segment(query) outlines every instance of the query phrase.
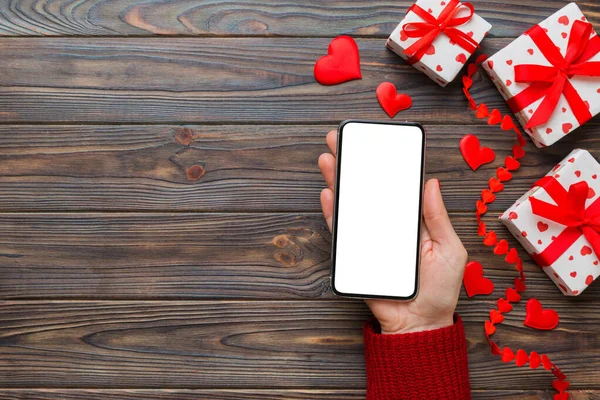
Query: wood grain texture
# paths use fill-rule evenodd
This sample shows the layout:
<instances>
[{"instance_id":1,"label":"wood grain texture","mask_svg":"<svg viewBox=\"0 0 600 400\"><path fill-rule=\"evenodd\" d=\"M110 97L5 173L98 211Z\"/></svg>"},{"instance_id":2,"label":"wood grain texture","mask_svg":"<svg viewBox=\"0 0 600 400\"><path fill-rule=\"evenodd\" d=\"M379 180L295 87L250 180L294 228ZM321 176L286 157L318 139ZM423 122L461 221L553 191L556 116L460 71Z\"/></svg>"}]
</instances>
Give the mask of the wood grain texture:
<instances>
[{"instance_id":1,"label":"wood grain texture","mask_svg":"<svg viewBox=\"0 0 600 400\"><path fill-rule=\"evenodd\" d=\"M90 0L83 2L72 0L13 0L0 2L0 34L8 36L101 35L200 35L275 35L298 36L334 36L345 34L385 37L391 33L413 1L407 0L392 2L373 0L330 1L322 3L307 0L297 1L286 0L280 1L266 0L259 3L249 0L222 1L196 0L165 1L161 0ZM517 36L567 3L565 0L539 1L528 1L508 0L501 3L494 0L476 0L475 5L477 13L494 25L491 36ZM592 23L600 22L600 8L593 0L577 2Z\"/></svg>"},{"instance_id":2,"label":"wood grain texture","mask_svg":"<svg viewBox=\"0 0 600 400\"><path fill-rule=\"evenodd\" d=\"M365 390L346 390L342 389L320 390L292 390L270 389L259 390L251 389L201 389L193 390L163 389L72 389L0 389L0 400L79 400L83 399L92 400L197 400L201 399L224 400L333 400L365 400ZM488 400L492 399L513 400L552 400L554 393L550 391L488 390L484 391L472 391L472 400ZM594 390L577 390L570 391L572 400L600 400L600 391Z\"/></svg>"},{"instance_id":3,"label":"wood grain texture","mask_svg":"<svg viewBox=\"0 0 600 400\"><path fill-rule=\"evenodd\" d=\"M0 305L0 356L4 361L0 366L0 385L12 388L163 388L201 389L206 388L342 388L364 390L365 378L361 326L370 313L362 301L246 302L76 302L5 302ZM503 346L509 344L533 350L545 350L568 373L575 390L596 389L600 378L600 346L596 333L600 327L595 305L590 302L561 300L544 302L562 314L561 324L556 331L539 333L522 326L523 310L517 306L497 332ZM548 371L521 369L503 363L491 354L483 336L482 323L493 303L476 300L459 304L458 310L466 322L472 387L476 390L528 390L550 386Z\"/></svg>"},{"instance_id":4,"label":"wood grain texture","mask_svg":"<svg viewBox=\"0 0 600 400\"><path fill-rule=\"evenodd\" d=\"M197 298L246 299L294 299L329 298L333 297L329 285L330 261L330 237L321 215L316 213L236 214L104 214L0 214L0 299L72 298L77 299L192 299ZM495 281L499 297L517 274L482 244L476 233L475 216L471 213L452 213L451 218L457 232L465 244L472 258L482 262L486 269L486 275ZM563 299L559 291L540 268L530 262L526 264L529 290L540 299ZM495 229L513 245L519 245L496 219L497 213L487 218L489 228ZM600 298L600 285L594 285L579 297L591 301Z\"/></svg>"},{"instance_id":5,"label":"wood grain texture","mask_svg":"<svg viewBox=\"0 0 600 400\"><path fill-rule=\"evenodd\" d=\"M0 63L0 123L18 122L87 123L244 123L335 123L348 118L388 119L376 100L375 89L384 80L392 81L404 92L413 97L414 106L402 113L401 118L426 123L463 124L474 123L475 118L469 110L458 80L441 92L438 85L385 48L385 39L358 39L362 62L363 79L336 86L325 87L316 83L313 74L314 62L327 51L328 38L90 38L1 38L2 55ZM506 103L487 77L477 76L473 96L507 112ZM483 51L494 52L509 43L511 39L488 39L483 46Z\"/></svg>"}]
</instances>

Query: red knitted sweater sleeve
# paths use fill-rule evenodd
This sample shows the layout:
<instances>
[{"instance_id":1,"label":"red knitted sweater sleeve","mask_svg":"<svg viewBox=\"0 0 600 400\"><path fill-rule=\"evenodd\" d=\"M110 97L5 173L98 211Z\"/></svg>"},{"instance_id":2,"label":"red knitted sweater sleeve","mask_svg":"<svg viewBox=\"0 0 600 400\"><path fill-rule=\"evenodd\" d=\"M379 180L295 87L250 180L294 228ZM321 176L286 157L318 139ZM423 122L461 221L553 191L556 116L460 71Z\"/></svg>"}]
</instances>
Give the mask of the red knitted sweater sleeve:
<instances>
[{"instance_id":1,"label":"red knitted sweater sleeve","mask_svg":"<svg viewBox=\"0 0 600 400\"><path fill-rule=\"evenodd\" d=\"M376 320L369 320L364 327L364 336L367 373L367 400L422 400L426 399L471 400L468 370L467 347L462 319L456 314L454 325L430 331L393 335L380 335L380 327Z\"/></svg>"}]
</instances>

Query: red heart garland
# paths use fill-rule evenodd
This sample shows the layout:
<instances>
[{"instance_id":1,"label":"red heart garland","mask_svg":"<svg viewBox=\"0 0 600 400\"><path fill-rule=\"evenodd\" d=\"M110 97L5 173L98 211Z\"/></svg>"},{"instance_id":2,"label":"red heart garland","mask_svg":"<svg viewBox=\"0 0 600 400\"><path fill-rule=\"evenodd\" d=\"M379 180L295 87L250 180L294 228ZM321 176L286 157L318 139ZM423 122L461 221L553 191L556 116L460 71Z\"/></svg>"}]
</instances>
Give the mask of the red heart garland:
<instances>
[{"instance_id":1,"label":"red heart garland","mask_svg":"<svg viewBox=\"0 0 600 400\"><path fill-rule=\"evenodd\" d=\"M328 50L328 55L321 57L316 63L314 69L314 74L316 81L323 85L334 85L357 79L362 79L360 67L360 56L357 44L350 36L339 36L330 43Z\"/></svg>"},{"instance_id":2,"label":"red heart garland","mask_svg":"<svg viewBox=\"0 0 600 400\"><path fill-rule=\"evenodd\" d=\"M397 94L396 86L389 82L383 82L378 87L376 91L376 95L379 102L384 111L392 118L400 111L410 108L412 105L412 98L405 94Z\"/></svg>"},{"instance_id":3,"label":"red heart garland","mask_svg":"<svg viewBox=\"0 0 600 400\"><path fill-rule=\"evenodd\" d=\"M463 279L464 287L469 298L478 295L488 295L492 293L494 289L494 285L492 281L484 277L484 273L482 265L476 261L471 261L466 265Z\"/></svg>"},{"instance_id":4,"label":"red heart garland","mask_svg":"<svg viewBox=\"0 0 600 400\"><path fill-rule=\"evenodd\" d=\"M461 140L459 146L464 159L474 172L480 167L480 166L494 161L495 157L495 152L491 149L486 147L482 148L479 140L475 135L467 134Z\"/></svg>"},{"instance_id":5,"label":"red heart garland","mask_svg":"<svg viewBox=\"0 0 600 400\"><path fill-rule=\"evenodd\" d=\"M541 303L536 298L531 298L526 305L526 317L524 321L524 325L539 330L552 330L559 324L559 317L556 311L549 309L543 309Z\"/></svg>"}]
</instances>

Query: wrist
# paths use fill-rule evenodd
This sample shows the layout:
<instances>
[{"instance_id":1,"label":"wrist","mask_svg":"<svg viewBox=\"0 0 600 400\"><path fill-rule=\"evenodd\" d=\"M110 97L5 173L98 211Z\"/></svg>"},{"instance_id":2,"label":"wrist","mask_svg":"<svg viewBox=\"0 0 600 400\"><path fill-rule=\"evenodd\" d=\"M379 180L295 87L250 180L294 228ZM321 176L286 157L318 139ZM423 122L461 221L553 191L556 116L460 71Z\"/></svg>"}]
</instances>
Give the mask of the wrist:
<instances>
[{"instance_id":1,"label":"wrist","mask_svg":"<svg viewBox=\"0 0 600 400\"><path fill-rule=\"evenodd\" d=\"M401 325L394 326L380 323L381 329L381 333L386 335L395 334L400 334L421 332L434 330L452 326L454 323L454 315L450 315L434 319L416 319L407 321Z\"/></svg>"}]
</instances>

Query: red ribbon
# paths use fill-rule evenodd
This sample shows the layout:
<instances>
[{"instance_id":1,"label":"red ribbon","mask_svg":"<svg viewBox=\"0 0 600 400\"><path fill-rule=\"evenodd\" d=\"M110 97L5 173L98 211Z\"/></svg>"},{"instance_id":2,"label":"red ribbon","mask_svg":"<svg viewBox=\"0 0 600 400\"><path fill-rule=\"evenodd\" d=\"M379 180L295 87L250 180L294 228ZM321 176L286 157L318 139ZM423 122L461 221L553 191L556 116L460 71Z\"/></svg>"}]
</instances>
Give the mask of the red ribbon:
<instances>
[{"instance_id":1,"label":"red ribbon","mask_svg":"<svg viewBox=\"0 0 600 400\"><path fill-rule=\"evenodd\" d=\"M420 38L403 52L409 56L409 63L414 63L420 60L440 33L446 34L449 38L471 54L478 48L478 44L474 39L463 32L455 28L468 22L474 14L474 8L472 4L468 3L460 4L458 0L450 0L446 7L444 8L438 18L435 17L416 4L413 4L409 10L418 15L425 22L413 22L405 24L402 28L403 32L410 38ZM469 15L464 17L455 17L462 7L467 7L469 10Z\"/></svg>"},{"instance_id":2,"label":"red ribbon","mask_svg":"<svg viewBox=\"0 0 600 400\"><path fill-rule=\"evenodd\" d=\"M582 125L592 118L590 111L569 80L575 75L600 77L600 62L589 62L588 60L600 52L600 37L596 36L590 38L594 27L589 23L578 20L572 25L565 57L549 37L544 29L537 25L530 29L527 33L531 38L548 61L553 66L546 66L529 64L515 65L515 82L531 84L524 90L507 101L512 111L517 113L543 97L544 99L525 127L530 128L544 124L548 121L556 108L561 95L563 93L580 125Z\"/></svg>"},{"instance_id":3,"label":"red ribbon","mask_svg":"<svg viewBox=\"0 0 600 400\"><path fill-rule=\"evenodd\" d=\"M600 197L589 206L585 207L588 196L589 188L587 182L583 181L570 185L568 192L554 177L546 176L534 184L545 189L556 205L552 204L530 197L533 214L566 226L565 230L541 253L533 255L533 259L542 267L550 266L563 254L583 235L591 245L595 253L600 256Z\"/></svg>"}]
</instances>

